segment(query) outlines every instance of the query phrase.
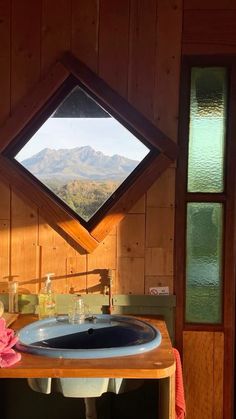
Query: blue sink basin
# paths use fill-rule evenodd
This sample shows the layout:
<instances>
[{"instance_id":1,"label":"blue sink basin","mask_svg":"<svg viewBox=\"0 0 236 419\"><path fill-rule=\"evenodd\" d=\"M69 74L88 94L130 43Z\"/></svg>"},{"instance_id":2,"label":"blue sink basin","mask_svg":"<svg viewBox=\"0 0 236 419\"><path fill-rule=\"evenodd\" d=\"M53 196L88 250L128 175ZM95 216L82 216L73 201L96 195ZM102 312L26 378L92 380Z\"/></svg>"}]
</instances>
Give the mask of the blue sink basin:
<instances>
[{"instance_id":1,"label":"blue sink basin","mask_svg":"<svg viewBox=\"0 0 236 419\"><path fill-rule=\"evenodd\" d=\"M92 317L85 320L78 324L70 324L68 321L68 316L60 316L37 321L21 329L18 333L19 340L16 346L17 349L24 352L55 358L90 359L116 357L139 354L153 349L160 345L161 339L161 335L159 331L151 325L139 319L124 316L110 315L96 315L96 317Z\"/></svg>"}]
</instances>

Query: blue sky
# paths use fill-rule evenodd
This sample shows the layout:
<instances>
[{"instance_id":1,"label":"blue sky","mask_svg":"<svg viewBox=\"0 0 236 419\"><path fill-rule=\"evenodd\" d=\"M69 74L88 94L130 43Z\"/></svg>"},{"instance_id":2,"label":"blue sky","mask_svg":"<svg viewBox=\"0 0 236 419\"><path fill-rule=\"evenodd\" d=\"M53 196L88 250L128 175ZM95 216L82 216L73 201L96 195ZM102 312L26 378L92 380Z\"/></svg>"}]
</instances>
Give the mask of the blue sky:
<instances>
[{"instance_id":1,"label":"blue sky","mask_svg":"<svg viewBox=\"0 0 236 419\"><path fill-rule=\"evenodd\" d=\"M100 151L107 155L111 155L118 154L132 159L141 161L148 152L150 150L117 121L113 118L49 118L44 124L18 154L15 158L19 161L26 159L46 148L56 149L81 147L89 145L97 151Z\"/></svg>"}]
</instances>

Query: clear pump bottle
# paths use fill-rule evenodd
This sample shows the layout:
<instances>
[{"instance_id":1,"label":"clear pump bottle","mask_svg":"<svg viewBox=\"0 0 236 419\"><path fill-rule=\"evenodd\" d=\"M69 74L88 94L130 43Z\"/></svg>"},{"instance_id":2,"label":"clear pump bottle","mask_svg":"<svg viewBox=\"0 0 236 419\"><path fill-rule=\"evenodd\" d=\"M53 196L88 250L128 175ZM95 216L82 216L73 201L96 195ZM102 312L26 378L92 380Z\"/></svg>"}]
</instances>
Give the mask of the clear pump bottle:
<instances>
[{"instance_id":1,"label":"clear pump bottle","mask_svg":"<svg viewBox=\"0 0 236 419\"><path fill-rule=\"evenodd\" d=\"M47 317L51 317L55 316L56 311L56 307L54 294L52 288L52 284L51 277L54 276L54 273L47 273L46 275L46 279L45 284L43 288L40 292L38 296L38 314L40 319L46 318Z\"/></svg>"}]
</instances>

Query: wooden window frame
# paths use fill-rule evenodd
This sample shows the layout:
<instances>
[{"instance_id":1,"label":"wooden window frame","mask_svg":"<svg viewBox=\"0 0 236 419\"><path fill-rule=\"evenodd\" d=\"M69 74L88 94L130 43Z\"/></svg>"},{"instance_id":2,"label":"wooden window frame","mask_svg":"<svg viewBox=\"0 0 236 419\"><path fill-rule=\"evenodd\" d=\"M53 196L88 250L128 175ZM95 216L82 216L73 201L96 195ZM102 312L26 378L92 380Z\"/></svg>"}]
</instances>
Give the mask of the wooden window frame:
<instances>
[{"instance_id":1,"label":"wooden window frame","mask_svg":"<svg viewBox=\"0 0 236 419\"><path fill-rule=\"evenodd\" d=\"M134 204L161 174L177 157L177 145L125 100L120 96L84 64L69 53L65 53L60 61L56 63L46 77L37 84L27 97L23 99L14 112L5 122L0 129L0 176L6 182L11 184L16 193L21 194L36 205L44 219L77 249L81 251L92 252L120 220L124 217ZM110 114L133 133L141 141L149 147L150 152L134 171L97 213L87 223L78 217L69 210L33 176L12 158L21 147L25 144L48 117L64 97L70 83L78 84Z\"/></svg>"},{"instance_id":2,"label":"wooden window frame","mask_svg":"<svg viewBox=\"0 0 236 419\"><path fill-rule=\"evenodd\" d=\"M183 331L222 331L224 335L224 381L223 406L224 418L233 418L234 406L235 330L235 305L236 243L236 166L235 162L236 156L236 56L183 56L182 66L180 100L179 149L179 160L177 165L176 186L175 251L175 291L177 300L176 313L176 345L182 353L183 347ZM190 92L191 67L199 67L214 66L225 67L228 71L228 95L225 162L225 187L223 193L187 193L188 146L189 138ZM186 262L185 258L186 240L186 208L188 202L218 202L224 204L224 214L223 227L224 231L223 252L222 314L222 324L214 324L186 323L185 318L185 285L185 270Z\"/></svg>"}]
</instances>

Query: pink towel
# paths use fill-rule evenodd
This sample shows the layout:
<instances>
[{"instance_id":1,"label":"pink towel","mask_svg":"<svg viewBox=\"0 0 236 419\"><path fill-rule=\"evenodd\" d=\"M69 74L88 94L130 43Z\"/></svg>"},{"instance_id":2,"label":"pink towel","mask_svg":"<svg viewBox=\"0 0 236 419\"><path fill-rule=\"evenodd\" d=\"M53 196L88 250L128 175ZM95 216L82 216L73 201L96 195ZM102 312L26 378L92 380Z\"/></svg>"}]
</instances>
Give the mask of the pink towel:
<instances>
[{"instance_id":1,"label":"pink towel","mask_svg":"<svg viewBox=\"0 0 236 419\"><path fill-rule=\"evenodd\" d=\"M183 377L182 370L181 360L180 355L177 349L173 348L176 364L176 370L175 391L175 395L176 399L175 404L176 415L176 419L184 419L186 414L186 409L184 393Z\"/></svg>"},{"instance_id":2,"label":"pink towel","mask_svg":"<svg viewBox=\"0 0 236 419\"><path fill-rule=\"evenodd\" d=\"M12 348L14 346L18 339L14 334L14 332L12 329L6 328L6 323L4 318L0 318L0 366L1 368L10 366L17 362L21 359L21 355L20 353L16 353Z\"/></svg>"}]
</instances>

